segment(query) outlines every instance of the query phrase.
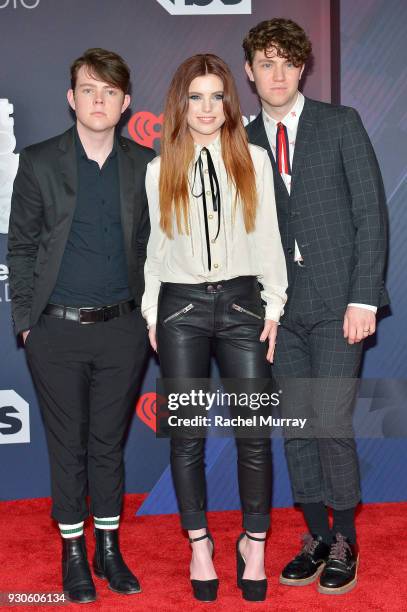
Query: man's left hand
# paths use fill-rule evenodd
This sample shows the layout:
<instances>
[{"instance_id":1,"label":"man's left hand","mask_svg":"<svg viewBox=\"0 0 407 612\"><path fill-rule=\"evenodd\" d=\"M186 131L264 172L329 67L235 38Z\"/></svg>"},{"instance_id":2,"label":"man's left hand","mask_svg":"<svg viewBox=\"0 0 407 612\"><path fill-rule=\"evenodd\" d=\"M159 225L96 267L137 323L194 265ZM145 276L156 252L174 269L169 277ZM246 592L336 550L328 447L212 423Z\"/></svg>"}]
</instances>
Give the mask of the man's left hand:
<instances>
[{"instance_id":1,"label":"man's left hand","mask_svg":"<svg viewBox=\"0 0 407 612\"><path fill-rule=\"evenodd\" d=\"M374 312L365 308L352 306L348 306L345 313L343 326L344 338L347 339L349 344L358 343L370 335L374 334L376 330L376 316Z\"/></svg>"}]
</instances>

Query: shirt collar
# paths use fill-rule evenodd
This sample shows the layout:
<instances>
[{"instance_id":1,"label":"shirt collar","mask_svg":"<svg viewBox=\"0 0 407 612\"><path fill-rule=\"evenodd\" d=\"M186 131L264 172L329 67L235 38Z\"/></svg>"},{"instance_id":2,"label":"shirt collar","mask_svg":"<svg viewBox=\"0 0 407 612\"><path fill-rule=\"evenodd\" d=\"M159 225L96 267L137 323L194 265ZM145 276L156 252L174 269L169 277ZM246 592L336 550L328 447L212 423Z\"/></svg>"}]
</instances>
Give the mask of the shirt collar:
<instances>
[{"instance_id":1,"label":"shirt collar","mask_svg":"<svg viewBox=\"0 0 407 612\"><path fill-rule=\"evenodd\" d=\"M280 121L289 129L295 129L298 125L299 118L303 109L304 105L304 97L302 93L298 91L298 94L295 102L293 106L290 110ZM279 121L269 116L263 107L262 111L263 117L264 122L275 129Z\"/></svg>"},{"instance_id":2,"label":"shirt collar","mask_svg":"<svg viewBox=\"0 0 407 612\"><path fill-rule=\"evenodd\" d=\"M80 158L90 161L88 157L81 141L76 125L75 124L74 135L75 143L77 154ZM118 140L118 136L116 130L115 133L112 150L108 156L108 159L116 156L117 154Z\"/></svg>"},{"instance_id":3,"label":"shirt collar","mask_svg":"<svg viewBox=\"0 0 407 612\"><path fill-rule=\"evenodd\" d=\"M195 160L198 158L203 148L205 148L209 151L211 155L216 155L220 153L222 148L221 143L221 139L220 134L219 134L214 141L207 145L197 144L199 143L194 143L195 155Z\"/></svg>"}]
</instances>

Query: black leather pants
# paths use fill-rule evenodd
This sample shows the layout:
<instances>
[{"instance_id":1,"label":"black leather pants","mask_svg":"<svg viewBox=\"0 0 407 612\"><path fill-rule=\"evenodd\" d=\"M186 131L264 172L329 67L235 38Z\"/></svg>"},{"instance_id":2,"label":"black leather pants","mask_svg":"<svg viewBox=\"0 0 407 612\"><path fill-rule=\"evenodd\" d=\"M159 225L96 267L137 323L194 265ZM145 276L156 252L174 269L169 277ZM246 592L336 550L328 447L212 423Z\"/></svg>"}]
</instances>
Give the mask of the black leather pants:
<instances>
[{"instance_id":1,"label":"black leather pants","mask_svg":"<svg viewBox=\"0 0 407 612\"><path fill-rule=\"evenodd\" d=\"M163 378L207 378L209 374L211 352L216 357L221 378L257 378L268 379L270 375L269 365L266 360L267 344L259 341L264 322L264 313L257 281L254 277L241 277L212 284L207 283L197 284L162 283L159 301L157 331L158 350ZM272 471L270 439L236 438L238 455L238 470L239 488L243 513L243 528L253 532L263 532L268 529L271 494ZM199 529L207 526L205 514L206 490L204 463L204 438L177 438L171 438L171 466L174 485L180 510L182 527L186 529ZM236 305L246 310L237 310Z\"/></svg>"}]
</instances>

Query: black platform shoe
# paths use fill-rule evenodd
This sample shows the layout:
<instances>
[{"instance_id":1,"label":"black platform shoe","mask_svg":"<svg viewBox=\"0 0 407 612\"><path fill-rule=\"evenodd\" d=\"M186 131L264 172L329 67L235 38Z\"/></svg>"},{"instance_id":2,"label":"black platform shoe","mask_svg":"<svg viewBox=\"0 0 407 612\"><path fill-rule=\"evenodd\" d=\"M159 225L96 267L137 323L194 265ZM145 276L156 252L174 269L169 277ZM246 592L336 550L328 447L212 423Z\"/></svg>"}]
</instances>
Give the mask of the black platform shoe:
<instances>
[{"instance_id":1,"label":"black platform shoe","mask_svg":"<svg viewBox=\"0 0 407 612\"><path fill-rule=\"evenodd\" d=\"M308 534L303 535L303 545L299 554L284 567L279 580L281 584L292 586L304 586L310 584L315 581L323 570L328 559L330 551L330 546L324 542L320 536Z\"/></svg>"},{"instance_id":2,"label":"black platform shoe","mask_svg":"<svg viewBox=\"0 0 407 612\"><path fill-rule=\"evenodd\" d=\"M217 579L203 580L191 579L191 583L193 591L194 597L198 600L204 602L211 602L217 600L217 593L219 585L219 580ZM214 543L211 535L208 531L205 535L195 538L189 538L189 542L191 543L202 540L208 538L212 544L212 557L214 553Z\"/></svg>"},{"instance_id":3,"label":"black platform shoe","mask_svg":"<svg viewBox=\"0 0 407 612\"><path fill-rule=\"evenodd\" d=\"M85 540L84 534L74 538L62 538L63 545L62 560L62 572L63 590L65 595L68 600L74 603L89 603L96 600L96 592L88 564Z\"/></svg>"},{"instance_id":4,"label":"black platform shoe","mask_svg":"<svg viewBox=\"0 0 407 612\"><path fill-rule=\"evenodd\" d=\"M240 542L245 536L250 539L256 541L265 541L267 538L258 538L248 534L247 532L243 532L239 537L236 543L237 576L237 585L242 591L243 598L248 601L265 601L267 590L267 579L256 580L246 579L243 578L246 562L240 551L239 544Z\"/></svg>"},{"instance_id":5,"label":"black platform shoe","mask_svg":"<svg viewBox=\"0 0 407 612\"><path fill-rule=\"evenodd\" d=\"M96 547L93 562L93 567L95 575L102 579L107 579L111 590L118 593L128 595L142 592L138 580L126 565L123 559L119 548L118 535L118 529L111 530L107 530L95 528Z\"/></svg>"},{"instance_id":6,"label":"black platform shoe","mask_svg":"<svg viewBox=\"0 0 407 612\"><path fill-rule=\"evenodd\" d=\"M356 586L357 580L357 571L359 559L359 550L357 544L353 544L341 534L337 533L331 546L328 561L320 577L318 588L319 592L325 594L344 594L351 590Z\"/></svg>"}]
</instances>

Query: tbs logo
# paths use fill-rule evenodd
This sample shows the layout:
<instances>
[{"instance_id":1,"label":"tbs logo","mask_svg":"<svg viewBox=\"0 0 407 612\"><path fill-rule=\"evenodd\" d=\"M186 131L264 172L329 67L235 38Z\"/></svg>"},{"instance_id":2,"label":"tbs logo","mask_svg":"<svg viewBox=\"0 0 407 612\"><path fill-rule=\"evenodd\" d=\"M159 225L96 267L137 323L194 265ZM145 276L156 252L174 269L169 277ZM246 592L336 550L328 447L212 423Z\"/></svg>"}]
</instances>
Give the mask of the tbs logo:
<instances>
[{"instance_id":1,"label":"tbs logo","mask_svg":"<svg viewBox=\"0 0 407 612\"><path fill-rule=\"evenodd\" d=\"M166 11L172 15L206 15L213 14L217 15L224 14L252 14L251 4L251 0L156 0Z\"/></svg>"},{"instance_id":2,"label":"tbs logo","mask_svg":"<svg viewBox=\"0 0 407 612\"><path fill-rule=\"evenodd\" d=\"M9 289L9 281L8 283L9 272L8 267L4 264L0 264L0 302L10 302L11 300Z\"/></svg>"},{"instance_id":3,"label":"tbs logo","mask_svg":"<svg viewBox=\"0 0 407 612\"><path fill-rule=\"evenodd\" d=\"M29 404L19 395L13 390L0 390L0 444L23 443L30 443L30 438L29 409Z\"/></svg>"},{"instance_id":4,"label":"tbs logo","mask_svg":"<svg viewBox=\"0 0 407 612\"><path fill-rule=\"evenodd\" d=\"M38 7L40 0L0 0L0 10L9 7L15 9L19 8L19 7L27 9L33 9Z\"/></svg>"}]
</instances>

